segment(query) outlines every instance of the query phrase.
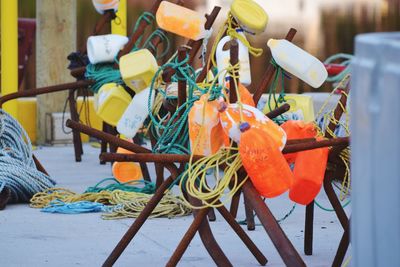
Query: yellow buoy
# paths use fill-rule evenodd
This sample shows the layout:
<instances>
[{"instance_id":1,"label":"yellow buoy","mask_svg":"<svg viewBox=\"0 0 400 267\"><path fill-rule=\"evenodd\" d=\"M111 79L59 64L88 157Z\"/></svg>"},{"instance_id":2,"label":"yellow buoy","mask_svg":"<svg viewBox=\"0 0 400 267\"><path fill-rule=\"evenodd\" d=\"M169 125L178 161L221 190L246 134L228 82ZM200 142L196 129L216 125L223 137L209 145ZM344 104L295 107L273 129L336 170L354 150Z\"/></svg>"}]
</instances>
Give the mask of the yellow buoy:
<instances>
[{"instance_id":1,"label":"yellow buoy","mask_svg":"<svg viewBox=\"0 0 400 267\"><path fill-rule=\"evenodd\" d=\"M119 120L131 101L131 97L125 90L122 86L115 83L107 83L102 86L95 97L96 101L95 109L97 114L100 118L106 122L111 125L116 126Z\"/></svg>"},{"instance_id":2,"label":"yellow buoy","mask_svg":"<svg viewBox=\"0 0 400 267\"><path fill-rule=\"evenodd\" d=\"M127 86L137 93L150 86L153 77L158 69L158 65L156 60L149 50L145 49L141 49L128 54L121 57L119 63L121 76Z\"/></svg>"},{"instance_id":3,"label":"yellow buoy","mask_svg":"<svg viewBox=\"0 0 400 267\"><path fill-rule=\"evenodd\" d=\"M231 6L231 13L243 29L247 32L254 34L260 33L264 31L267 25L268 21L268 16L264 9L259 5L255 2L251 0L234 0Z\"/></svg>"},{"instance_id":4,"label":"yellow buoy","mask_svg":"<svg viewBox=\"0 0 400 267\"><path fill-rule=\"evenodd\" d=\"M285 100L290 106L290 110L283 115L288 118L286 119L293 120L303 120L306 122L312 122L315 118L314 113L314 109L312 97L303 95L295 94L287 94L285 96ZM263 113L267 113L271 111L268 104L264 108ZM275 103L271 103L271 108L275 110Z\"/></svg>"}]
</instances>

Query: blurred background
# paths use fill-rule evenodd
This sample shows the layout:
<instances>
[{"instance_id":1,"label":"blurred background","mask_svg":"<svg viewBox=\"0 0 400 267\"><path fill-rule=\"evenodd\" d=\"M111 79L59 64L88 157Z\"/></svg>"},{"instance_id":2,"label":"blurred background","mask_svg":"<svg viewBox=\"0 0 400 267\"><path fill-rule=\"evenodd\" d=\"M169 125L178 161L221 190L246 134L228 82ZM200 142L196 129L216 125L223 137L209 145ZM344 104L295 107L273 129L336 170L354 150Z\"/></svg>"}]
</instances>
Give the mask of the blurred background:
<instances>
[{"instance_id":1,"label":"blurred background","mask_svg":"<svg viewBox=\"0 0 400 267\"><path fill-rule=\"evenodd\" d=\"M254 0L267 10L269 17L269 23L265 32L261 35L249 36L249 39L254 46L264 48L264 54L258 58L251 58L253 83L250 89L254 89L266 68L270 56L266 44L268 38L284 38L290 27L296 28L298 32L294 40L295 43L307 51L313 54L322 60L335 53L353 53L354 36L360 33L382 31L400 31L400 0ZM100 15L95 11L91 0L77 0L77 47L82 47ZM210 12L215 4L223 7L213 28L215 33L225 18L232 0L185 0L185 6L203 13ZM137 18L144 10L148 10L153 1L147 0L128 0L128 34L130 33ZM19 17L35 18L36 10L36 0L18 0L19 10ZM31 58L25 79L20 89L35 88L35 53ZM311 91L311 88L301 83L296 79L292 79L288 84L286 89L290 92L304 92ZM175 47L185 41L178 38L172 37L172 41ZM328 88L322 88L321 90L331 90ZM66 59L65 63L67 68L68 63Z\"/></svg>"}]
</instances>

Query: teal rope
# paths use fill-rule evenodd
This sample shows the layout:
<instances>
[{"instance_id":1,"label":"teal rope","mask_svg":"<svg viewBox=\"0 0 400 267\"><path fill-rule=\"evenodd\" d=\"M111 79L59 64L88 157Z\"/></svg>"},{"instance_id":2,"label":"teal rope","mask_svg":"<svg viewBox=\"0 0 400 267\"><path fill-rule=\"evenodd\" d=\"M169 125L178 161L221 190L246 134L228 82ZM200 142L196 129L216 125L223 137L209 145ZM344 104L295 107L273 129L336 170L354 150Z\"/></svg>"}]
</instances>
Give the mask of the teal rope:
<instances>
[{"instance_id":1,"label":"teal rope","mask_svg":"<svg viewBox=\"0 0 400 267\"><path fill-rule=\"evenodd\" d=\"M80 201L71 203L67 203L59 200L55 200L51 202L50 201L49 205L41 209L42 212L52 213L71 214L87 213L94 212L109 212L111 211L113 207L108 207L105 205L101 203L86 201Z\"/></svg>"},{"instance_id":2,"label":"teal rope","mask_svg":"<svg viewBox=\"0 0 400 267\"><path fill-rule=\"evenodd\" d=\"M336 210L324 207L315 200L314 199L314 204L315 202L316 206L323 210L328 212L332 212ZM342 205L342 208L344 208L350 204L351 202L350 198L346 203Z\"/></svg>"},{"instance_id":3,"label":"teal rope","mask_svg":"<svg viewBox=\"0 0 400 267\"><path fill-rule=\"evenodd\" d=\"M2 109L0 109L0 192L7 187L11 192L10 203L23 202L28 202L33 195L54 186L57 183L47 175L37 170L36 166L33 159L31 142L26 132L18 122Z\"/></svg>"},{"instance_id":4,"label":"teal rope","mask_svg":"<svg viewBox=\"0 0 400 267\"><path fill-rule=\"evenodd\" d=\"M156 37L156 36L160 37L161 41L164 45L164 49L163 50L160 54L155 57L158 59L160 59L166 56L168 53L171 47L171 45L168 37L164 32L163 30L157 29L148 37L148 38L144 44L143 47L145 47L154 51L157 51L157 48L151 43L152 39Z\"/></svg>"},{"instance_id":5,"label":"teal rope","mask_svg":"<svg viewBox=\"0 0 400 267\"><path fill-rule=\"evenodd\" d=\"M97 193L103 191L110 191L119 190L128 192L132 192L150 194L154 194L156 190L156 187L154 183L143 180L135 180L123 183L119 182L117 179L113 178L107 178L102 180L95 185L87 188L85 192L83 193ZM110 181L113 182L109 184L104 186L99 186ZM138 184L145 184L143 185L145 186L141 187L134 186Z\"/></svg>"},{"instance_id":6,"label":"teal rope","mask_svg":"<svg viewBox=\"0 0 400 267\"><path fill-rule=\"evenodd\" d=\"M285 85L284 81L285 77L285 73L283 69L276 62L272 57L270 64L271 63L272 64L276 71L275 72L274 78L272 83L269 88L269 95L267 103L270 110L272 110L275 108L279 107L280 105L281 104L285 102ZM279 116L273 119L276 123L280 124L286 121L287 119L282 115ZM278 98L276 98L276 93L279 80L281 81L281 85L280 92ZM272 104L273 102L275 106L273 109Z\"/></svg>"},{"instance_id":7,"label":"teal rope","mask_svg":"<svg viewBox=\"0 0 400 267\"><path fill-rule=\"evenodd\" d=\"M291 209L281 218L276 221L279 223L279 224L286 220L294 211L296 207L296 203L294 203ZM246 220L242 220L237 222L239 223L237 224L243 225L247 225L247 221ZM257 226L263 225L261 224L254 224ZM255 217L255 213L253 213L253 218Z\"/></svg>"},{"instance_id":8,"label":"teal rope","mask_svg":"<svg viewBox=\"0 0 400 267\"><path fill-rule=\"evenodd\" d=\"M354 56L349 54L340 53L331 56L325 60L324 64L329 64L339 59L344 59L344 61L343 61L339 64L347 67L340 73L334 76L332 76L328 77L326 81L331 82L337 82L341 81L350 73L350 69L351 61L353 60Z\"/></svg>"}]
</instances>

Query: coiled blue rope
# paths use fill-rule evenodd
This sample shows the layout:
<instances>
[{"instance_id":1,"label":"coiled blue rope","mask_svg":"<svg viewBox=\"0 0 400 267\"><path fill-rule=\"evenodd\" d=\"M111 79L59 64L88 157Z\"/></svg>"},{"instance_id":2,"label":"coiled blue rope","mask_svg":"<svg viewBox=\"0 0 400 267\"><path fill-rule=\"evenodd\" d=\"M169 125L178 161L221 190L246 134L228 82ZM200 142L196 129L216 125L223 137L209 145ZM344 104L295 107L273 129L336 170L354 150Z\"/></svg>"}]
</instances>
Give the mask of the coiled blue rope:
<instances>
[{"instance_id":1,"label":"coiled blue rope","mask_svg":"<svg viewBox=\"0 0 400 267\"><path fill-rule=\"evenodd\" d=\"M28 202L33 195L46 189L54 186L57 183L47 175L37 170L32 154L32 146L29 138L26 132L18 122L2 109L0 109L0 192L6 187L10 189L11 193L11 197L9 202L13 203L22 202Z\"/></svg>"}]
</instances>

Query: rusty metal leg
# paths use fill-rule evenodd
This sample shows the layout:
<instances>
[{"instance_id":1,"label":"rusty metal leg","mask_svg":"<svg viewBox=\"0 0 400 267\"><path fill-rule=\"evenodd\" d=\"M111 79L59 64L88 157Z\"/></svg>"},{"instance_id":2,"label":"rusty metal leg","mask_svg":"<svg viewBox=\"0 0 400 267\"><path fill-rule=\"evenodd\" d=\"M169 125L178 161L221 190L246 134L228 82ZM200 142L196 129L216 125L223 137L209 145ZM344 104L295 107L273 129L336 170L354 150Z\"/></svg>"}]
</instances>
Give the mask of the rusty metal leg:
<instances>
[{"instance_id":1,"label":"rusty metal leg","mask_svg":"<svg viewBox=\"0 0 400 267\"><path fill-rule=\"evenodd\" d=\"M253 212L253 210L250 203L249 202L245 196L244 198L244 203L245 207L246 219L247 228L250 232L251 231L255 230L255 222L254 218L255 216Z\"/></svg>"},{"instance_id":2,"label":"rusty metal leg","mask_svg":"<svg viewBox=\"0 0 400 267\"><path fill-rule=\"evenodd\" d=\"M155 163L156 181L156 188L157 188L163 183L164 177L164 169L163 165L159 163ZM151 143L152 148L153 147L155 146L157 142L155 138L150 129L149 131L148 131Z\"/></svg>"},{"instance_id":3,"label":"rusty metal leg","mask_svg":"<svg viewBox=\"0 0 400 267\"><path fill-rule=\"evenodd\" d=\"M216 221L216 217L215 212L213 208L210 208L208 214L208 220L211 221Z\"/></svg>"},{"instance_id":4,"label":"rusty metal leg","mask_svg":"<svg viewBox=\"0 0 400 267\"><path fill-rule=\"evenodd\" d=\"M242 190L246 197L249 201L256 213L259 219L270 238L281 257L287 267L295 267L306 266L304 262L294 247L281 228L273 216L271 212L267 206L262 200L260 196L250 181L248 181L243 184Z\"/></svg>"},{"instance_id":5,"label":"rusty metal leg","mask_svg":"<svg viewBox=\"0 0 400 267\"><path fill-rule=\"evenodd\" d=\"M212 258L218 267L219 266L232 266L232 265L216 241L213 235L208 222L205 218L200 225L199 230L198 230L201 240L209 254ZM189 197L190 201L194 206L200 206L201 202L197 199Z\"/></svg>"},{"instance_id":6,"label":"rusty metal leg","mask_svg":"<svg viewBox=\"0 0 400 267\"><path fill-rule=\"evenodd\" d=\"M45 169L41 163L36 157L36 156L32 154L33 159L35 163L36 168L43 173L49 175L47 171Z\"/></svg>"},{"instance_id":7,"label":"rusty metal leg","mask_svg":"<svg viewBox=\"0 0 400 267\"><path fill-rule=\"evenodd\" d=\"M151 180L147 165L145 162L139 162L140 166L143 177L143 179L149 182L151 182ZM138 135L136 134L132 140L134 144L141 145L140 143L140 139Z\"/></svg>"},{"instance_id":8,"label":"rusty metal leg","mask_svg":"<svg viewBox=\"0 0 400 267\"><path fill-rule=\"evenodd\" d=\"M311 203L306 206L305 220L304 239L304 253L307 255L312 255L313 251L313 231L314 211L314 201L311 202Z\"/></svg>"},{"instance_id":9,"label":"rusty metal leg","mask_svg":"<svg viewBox=\"0 0 400 267\"><path fill-rule=\"evenodd\" d=\"M81 139L80 132L76 130L72 130L75 156L75 161L77 162L81 162L81 157L83 153L82 143ZM78 122L79 122L79 116L77 112L77 108L75 98L75 89L71 89L70 88L68 97L69 105L70 110L71 120Z\"/></svg>"},{"instance_id":10,"label":"rusty metal leg","mask_svg":"<svg viewBox=\"0 0 400 267\"><path fill-rule=\"evenodd\" d=\"M349 224L349 221L347 216L335 192L331 180L332 182L332 171L327 170L325 174L324 181L323 180L324 189L329 200L343 228L343 229L347 229Z\"/></svg>"},{"instance_id":11,"label":"rusty metal leg","mask_svg":"<svg viewBox=\"0 0 400 267\"><path fill-rule=\"evenodd\" d=\"M333 262L332 265L332 267L338 267L342 266L342 264L348 248L350 240L349 233L349 228L346 228L341 239L340 243Z\"/></svg>"},{"instance_id":12,"label":"rusty metal leg","mask_svg":"<svg viewBox=\"0 0 400 267\"><path fill-rule=\"evenodd\" d=\"M225 207L226 206L222 206L218 208L217 209L231 227L247 247L250 251L255 257L259 263L260 265L265 266L268 261L266 258L253 242L245 232L241 226L237 223L235 219L232 215Z\"/></svg>"},{"instance_id":13,"label":"rusty metal leg","mask_svg":"<svg viewBox=\"0 0 400 267\"><path fill-rule=\"evenodd\" d=\"M106 153L107 151L107 147L108 143L103 138L101 141L101 153ZM107 125L104 121L102 124L102 130L103 132L107 132ZM105 161L100 160L100 164L103 165L107 164L106 163Z\"/></svg>"},{"instance_id":14,"label":"rusty metal leg","mask_svg":"<svg viewBox=\"0 0 400 267\"><path fill-rule=\"evenodd\" d=\"M230 212L235 219L237 216L237 215L239 204L241 192L241 190L238 190L234 195L232 198L230 208Z\"/></svg>"},{"instance_id":15,"label":"rusty metal leg","mask_svg":"<svg viewBox=\"0 0 400 267\"><path fill-rule=\"evenodd\" d=\"M177 247L169 260L166 265L167 267L171 267L176 266L182 257L187 248L198 230L199 229L202 222L205 218L210 209L206 208L198 211L194 217L194 219L192 223Z\"/></svg>"},{"instance_id":16,"label":"rusty metal leg","mask_svg":"<svg viewBox=\"0 0 400 267\"><path fill-rule=\"evenodd\" d=\"M140 229L141 227L151 214L151 213L163 197L165 192L173 182L176 177L176 173L171 173L171 176L167 179L164 182L157 190L153 196L149 201L143 210L139 215L134 222L127 231L114 249L103 264L103 266L112 266L116 261Z\"/></svg>"}]
</instances>

